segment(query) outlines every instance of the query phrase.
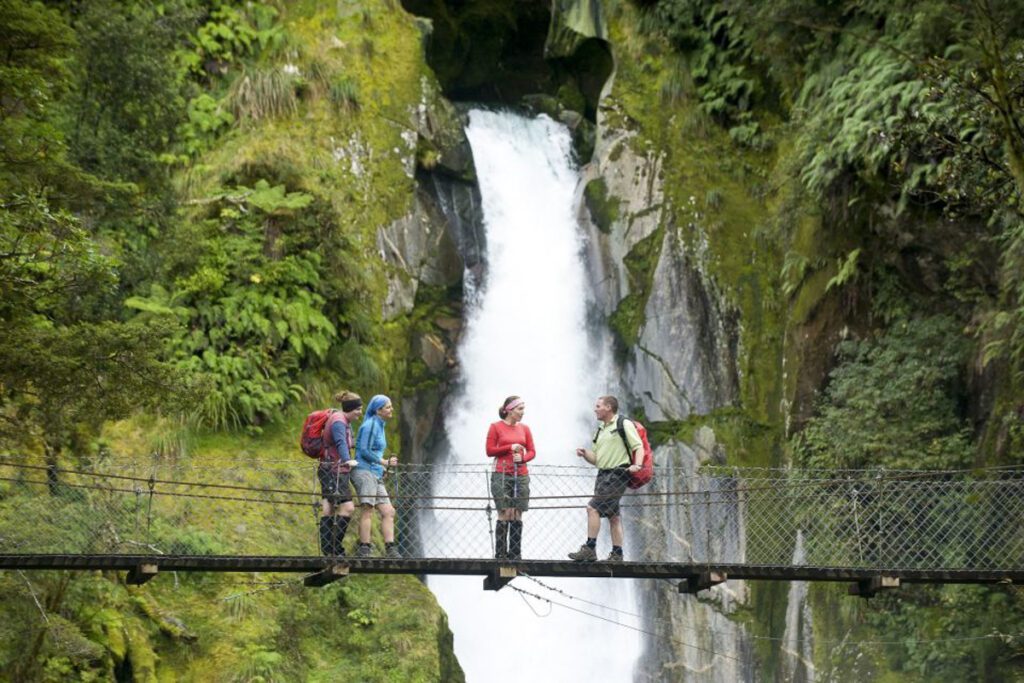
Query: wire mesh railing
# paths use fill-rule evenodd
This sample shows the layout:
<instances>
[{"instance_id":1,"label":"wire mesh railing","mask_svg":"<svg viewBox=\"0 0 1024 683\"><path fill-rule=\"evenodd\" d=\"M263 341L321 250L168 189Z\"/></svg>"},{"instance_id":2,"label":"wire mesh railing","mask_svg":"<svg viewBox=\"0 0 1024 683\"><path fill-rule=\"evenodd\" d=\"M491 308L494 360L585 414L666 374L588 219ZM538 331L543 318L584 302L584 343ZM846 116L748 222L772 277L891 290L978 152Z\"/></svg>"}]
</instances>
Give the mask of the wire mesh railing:
<instances>
[{"instance_id":1,"label":"wire mesh railing","mask_svg":"<svg viewBox=\"0 0 1024 683\"><path fill-rule=\"evenodd\" d=\"M1024 469L997 469L967 472L822 471L713 467L693 470L659 468L652 484L622 496L626 562L872 569L881 570L1020 571L1024 566ZM183 462L157 458L134 459L102 458L57 465L30 458L0 457L0 554L259 556L318 556L320 496L313 463L306 461ZM498 513L491 495L491 471L485 466L403 465L391 469L383 479L395 509L397 550L406 558L483 559L493 557ZM528 510L523 515L522 557L531 560L563 560L586 539L586 505L593 496L595 470L587 467L530 465ZM355 555L360 515L373 514L374 556L384 554L377 513L357 506L344 541L345 553ZM604 521L598 555L608 554L608 531Z\"/></svg>"}]
</instances>

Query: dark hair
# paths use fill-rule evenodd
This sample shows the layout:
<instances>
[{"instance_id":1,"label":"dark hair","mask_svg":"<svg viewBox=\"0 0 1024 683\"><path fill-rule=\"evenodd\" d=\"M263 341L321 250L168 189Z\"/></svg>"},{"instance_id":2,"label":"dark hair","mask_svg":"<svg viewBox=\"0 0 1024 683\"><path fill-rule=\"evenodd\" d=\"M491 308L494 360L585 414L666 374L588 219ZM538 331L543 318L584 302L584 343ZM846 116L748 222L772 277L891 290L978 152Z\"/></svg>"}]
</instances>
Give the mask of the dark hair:
<instances>
[{"instance_id":1,"label":"dark hair","mask_svg":"<svg viewBox=\"0 0 1024 683\"><path fill-rule=\"evenodd\" d=\"M504 420L508 414L506 407L514 401L519 399L519 396L514 395L506 398L503 402L501 407L498 411L499 417Z\"/></svg>"},{"instance_id":2,"label":"dark hair","mask_svg":"<svg viewBox=\"0 0 1024 683\"><path fill-rule=\"evenodd\" d=\"M619 404L618 400L615 396L608 395L599 397L599 400L615 413L617 414L619 409Z\"/></svg>"}]
</instances>

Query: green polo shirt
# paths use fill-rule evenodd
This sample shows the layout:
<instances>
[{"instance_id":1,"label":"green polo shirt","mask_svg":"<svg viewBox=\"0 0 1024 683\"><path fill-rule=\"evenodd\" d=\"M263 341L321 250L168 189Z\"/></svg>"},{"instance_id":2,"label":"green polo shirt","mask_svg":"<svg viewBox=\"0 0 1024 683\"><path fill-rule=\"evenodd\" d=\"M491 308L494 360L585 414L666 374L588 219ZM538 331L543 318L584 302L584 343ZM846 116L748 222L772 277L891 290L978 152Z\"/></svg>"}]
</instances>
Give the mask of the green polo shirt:
<instances>
[{"instance_id":1,"label":"green polo shirt","mask_svg":"<svg viewBox=\"0 0 1024 683\"><path fill-rule=\"evenodd\" d=\"M611 469L632 464L632 454L638 448L642 448L642 442L633 422L628 419L624 420L623 426L630 449L628 453L622 439L616 428L617 416L609 422L600 425L593 443L593 450L596 456L596 466L600 469Z\"/></svg>"}]
</instances>

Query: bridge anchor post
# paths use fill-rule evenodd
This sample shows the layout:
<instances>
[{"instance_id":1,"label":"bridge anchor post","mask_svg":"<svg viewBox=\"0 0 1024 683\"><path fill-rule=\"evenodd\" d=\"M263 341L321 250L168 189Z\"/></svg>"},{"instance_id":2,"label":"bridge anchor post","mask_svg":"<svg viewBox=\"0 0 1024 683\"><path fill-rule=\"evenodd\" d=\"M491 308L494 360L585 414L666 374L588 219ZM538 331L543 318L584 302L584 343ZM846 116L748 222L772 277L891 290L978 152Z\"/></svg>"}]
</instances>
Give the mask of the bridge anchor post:
<instances>
[{"instance_id":1,"label":"bridge anchor post","mask_svg":"<svg viewBox=\"0 0 1024 683\"><path fill-rule=\"evenodd\" d=\"M157 575L158 571L158 565L154 563L141 563L129 570L126 577L126 583L130 585L142 585Z\"/></svg>"},{"instance_id":2,"label":"bridge anchor post","mask_svg":"<svg viewBox=\"0 0 1024 683\"><path fill-rule=\"evenodd\" d=\"M327 565L323 570L307 576L303 580L303 584L308 587L321 587L340 579L347 577L349 573L349 567L347 564Z\"/></svg>"},{"instance_id":3,"label":"bridge anchor post","mask_svg":"<svg viewBox=\"0 0 1024 683\"><path fill-rule=\"evenodd\" d=\"M517 568L509 566L500 566L497 570L486 576L483 583L484 590L491 590L495 591L499 590L512 580L518 576Z\"/></svg>"},{"instance_id":4,"label":"bridge anchor post","mask_svg":"<svg viewBox=\"0 0 1024 683\"><path fill-rule=\"evenodd\" d=\"M708 589L727 580L727 573L718 571L709 571L688 576L679 584L678 589L680 593L696 594L700 591Z\"/></svg>"},{"instance_id":5,"label":"bridge anchor post","mask_svg":"<svg viewBox=\"0 0 1024 683\"><path fill-rule=\"evenodd\" d=\"M901 584L899 577L893 576L878 576L866 579L862 579L853 584L848 587L848 594L852 596L857 596L863 598L870 598L875 596L879 591L899 588Z\"/></svg>"}]
</instances>

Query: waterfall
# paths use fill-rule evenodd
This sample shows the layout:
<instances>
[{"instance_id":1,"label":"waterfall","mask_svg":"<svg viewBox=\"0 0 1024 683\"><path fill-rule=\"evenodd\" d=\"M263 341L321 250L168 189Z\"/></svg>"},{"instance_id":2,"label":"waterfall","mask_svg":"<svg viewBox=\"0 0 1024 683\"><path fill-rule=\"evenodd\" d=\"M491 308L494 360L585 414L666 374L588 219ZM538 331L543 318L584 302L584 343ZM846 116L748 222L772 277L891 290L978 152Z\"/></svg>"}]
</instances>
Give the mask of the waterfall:
<instances>
[{"instance_id":1,"label":"waterfall","mask_svg":"<svg viewBox=\"0 0 1024 683\"><path fill-rule=\"evenodd\" d=\"M813 646L812 642L813 630L812 616L808 599L808 581L794 581L790 583L786 614L784 636L782 650L784 656L782 661L785 680L797 683L811 683L817 678L813 662ZM793 556L793 566L801 566L807 563L802 531L798 531Z\"/></svg>"},{"instance_id":2,"label":"waterfall","mask_svg":"<svg viewBox=\"0 0 1024 683\"><path fill-rule=\"evenodd\" d=\"M462 386L447 408L446 429L449 451L442 462L453 465L489 465L484 449L487 430L505 396L519 394L526 402L525 422L533 432L538 456L532 465L579 465L574 449L589 440L595 424L591 410L595 397L608 392L601 335L586 328L588 291L581 234L576 218L579 176L572 160L570 135L564 127L545 117L530 119L513 114L473 110L467 130L479 180L485 225L488 272L483 288L469 303L465 336L459 348ZM640 645L639 633L612 623L618 615L590 602L636 613L631 583L621 579L544 580L546 584L591 603L575 603L605 620L528 599L507 587L498 592L483 591L480 577L431 577L428 583L448 615L458 658L470 683L531 680L556 681L631 680ZM579 524L561 524L574 533L553 540L541 511L525 512L523 552L525 558L563 557L586 539L585 515L582 510L559 510L557 514L579 517ZM490 556L488 523L481 518L477 535L467 542L462 528L454 556ZM425 522L425 533L454 537L439 518ZM543 476L530 476L533 497L544 491ZM511 584L538 593L537 587L520 576ZM487 495L484 479L475 495ZM435 489L444 491L444 481L438 481ZM601 541L607 544L607 525Z\"/></svg>"}]
</instances>

